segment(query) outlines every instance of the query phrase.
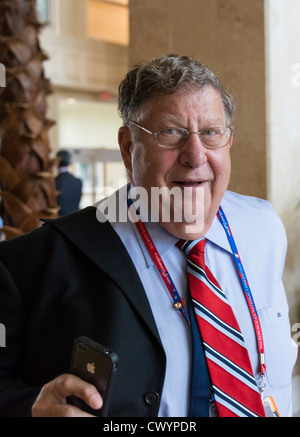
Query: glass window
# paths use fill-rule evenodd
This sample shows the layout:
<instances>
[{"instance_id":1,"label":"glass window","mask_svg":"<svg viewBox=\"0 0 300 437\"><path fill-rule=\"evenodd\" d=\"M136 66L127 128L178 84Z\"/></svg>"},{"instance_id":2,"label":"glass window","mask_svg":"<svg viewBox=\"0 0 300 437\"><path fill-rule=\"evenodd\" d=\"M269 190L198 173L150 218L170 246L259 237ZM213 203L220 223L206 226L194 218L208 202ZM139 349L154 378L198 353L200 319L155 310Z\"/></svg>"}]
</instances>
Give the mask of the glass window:
<instances>
[{"instance_id":1,"label":"glass window","mask_svg":"<svg viewBox=\"0 0 300 437\"><path fill-rule=\"evenodd\" d=\"M50 22L51 20L51 0L37 0L37 9L39 20L43 22Z\"/></svg>"},{"instance_id":2,"label":"glass window","mask_svg":"<svg viewBox=\"0 0 300 437\"><path fill-rule=\"evenodd\" d=\"M80 208L95 204L98 201L111 194L111 193L127 183L125 167L121 158L114 150L104 149L74 149L73 160L74 158L73 167L70 171L77 177L81 179L83 183L82 196L80 204Z\"/></svg>"}]
</instances>

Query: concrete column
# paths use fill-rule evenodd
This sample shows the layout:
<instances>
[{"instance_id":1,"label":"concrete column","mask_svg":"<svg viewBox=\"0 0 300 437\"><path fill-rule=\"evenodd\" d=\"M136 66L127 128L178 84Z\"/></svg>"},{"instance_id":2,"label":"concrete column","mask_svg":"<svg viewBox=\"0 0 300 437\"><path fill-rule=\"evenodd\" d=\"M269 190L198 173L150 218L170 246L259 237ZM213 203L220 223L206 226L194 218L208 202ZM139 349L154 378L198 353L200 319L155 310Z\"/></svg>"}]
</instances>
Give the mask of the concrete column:
<instances>
[{"instance_id":1,"label":"concrete column","mask_svg":"<svg viewBox=\"0 0 300 437\"><path fill-rule=\"evenodd\" d=\"M74 37L81 38L86 38L87 32L87 23L86 19L87 9L87 4L86 0L65 0L59 2L60 13L59 14L60 19L59 28L59 33L64 36Z\"/></svg>"},{"instance_id":2,"label":"concrete column","mask_svg":"<svg viewBox=\"0 0 300 437\"><path fill-rule=\"evenodd\" d=\"M236 133L232 150L232 174L230 188L244 194L266 198L267 194L266 132L265 71L265 49L264 2L259 0L130 0L130 65L144 58L149 58L171 52L190 55L203 62L217 74L226 88L233 92L237 100L238 108L234 124Z\"/></svg>"}]
</instances>

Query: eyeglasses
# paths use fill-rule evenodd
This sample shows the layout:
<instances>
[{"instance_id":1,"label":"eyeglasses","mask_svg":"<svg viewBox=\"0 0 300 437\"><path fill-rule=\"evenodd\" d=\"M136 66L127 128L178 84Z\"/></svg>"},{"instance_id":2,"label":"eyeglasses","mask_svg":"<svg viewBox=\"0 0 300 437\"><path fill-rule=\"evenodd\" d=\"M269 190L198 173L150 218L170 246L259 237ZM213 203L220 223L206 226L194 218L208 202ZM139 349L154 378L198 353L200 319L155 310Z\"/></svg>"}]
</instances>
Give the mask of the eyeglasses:
<instances>
[{"instance_id":1,"label":"eyeglasses","mask_svg":"<svg viewBox=\"0 0 300 437\"><path fill-rule=\"evenodd\" d=\"M234 133L230 127L226 127L225 129L221 130L214 128L206 128L199 132L190 132L184 128L177 128L173 127L167 128L162 129L157 132L152 132L134 122L130 121L129 123L141 129L154 137L160 147L169 148L178 148L185 144L191 134L198 134L204 147L211 149L215 149L225 147L229 142L231 137Z\"/></svg>"}]
</instances>

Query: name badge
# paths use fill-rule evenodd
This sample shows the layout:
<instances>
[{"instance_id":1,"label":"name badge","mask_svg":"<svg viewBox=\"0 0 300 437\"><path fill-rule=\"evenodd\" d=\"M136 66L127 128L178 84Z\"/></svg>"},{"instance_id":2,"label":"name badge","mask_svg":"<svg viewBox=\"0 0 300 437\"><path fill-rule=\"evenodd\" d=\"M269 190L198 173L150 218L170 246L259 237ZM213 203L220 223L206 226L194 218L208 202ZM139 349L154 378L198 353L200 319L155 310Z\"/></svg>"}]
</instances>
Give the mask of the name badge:
<instances>
[{"instance_id":1,"label":"name badge","mask_svg":"<svg viewBox=\"0 0 300 437\"><path fill-rule=\"evenodd\" d=\"M266 417L281 417L281 415L277 406L272 396L269 396L263 400L263 404L265 412Z\"/></svg>"}]
</instances>

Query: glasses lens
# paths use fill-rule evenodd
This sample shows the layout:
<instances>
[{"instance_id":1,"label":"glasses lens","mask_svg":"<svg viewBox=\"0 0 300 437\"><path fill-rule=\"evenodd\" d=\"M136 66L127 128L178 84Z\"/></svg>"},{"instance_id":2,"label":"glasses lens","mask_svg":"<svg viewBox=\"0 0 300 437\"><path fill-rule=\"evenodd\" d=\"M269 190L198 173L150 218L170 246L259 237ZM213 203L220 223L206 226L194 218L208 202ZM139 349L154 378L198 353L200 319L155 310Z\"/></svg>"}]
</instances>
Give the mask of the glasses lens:
<instances>
[{"instance_id":1,"label":"glasses lens","mask_svg":"<svg viewBox=\"0 0 300 437\"><path fill-rule=\"evenodd\" d=\"M167 128L168 129L163 129L158 132L157 135L157 140L159 145L166 147L178 147L180 146L187 135L187 131L185 129Z\"/></svg>"},{"instance_id":2,"label":"glasses lens","mask_svg":"<svg viewBox=\"0 0 300 437\"><path fill-rule=\"evenodd\" d=\"M189 136L189 132L185 129L171 128L167 128L159 131L156 135L156 139L159 145L163 147L172 148L176 148L181 146L186 141ZM231 132L229 128L226 128L223 132L216 129L207 129L201 132L199 132L203 145L209 148L220 148L226 146L230 140Z\"/></svg>"},{"instance_id":3,"label":"glasses lens","mask_svg":"<svg viewBox=\"0 0 300 437\"><path fill-rule=\"evenodd\" d=\"M223 131L215 130L213 129L207 130L201 133L201 138L204 145L210 148L217 148L224 147L229 142L231 133L229 128L227 128Z\"/></svg>"}]
</instances>

